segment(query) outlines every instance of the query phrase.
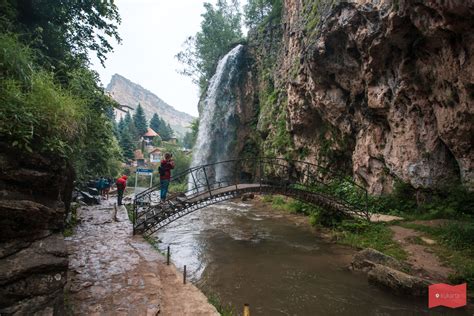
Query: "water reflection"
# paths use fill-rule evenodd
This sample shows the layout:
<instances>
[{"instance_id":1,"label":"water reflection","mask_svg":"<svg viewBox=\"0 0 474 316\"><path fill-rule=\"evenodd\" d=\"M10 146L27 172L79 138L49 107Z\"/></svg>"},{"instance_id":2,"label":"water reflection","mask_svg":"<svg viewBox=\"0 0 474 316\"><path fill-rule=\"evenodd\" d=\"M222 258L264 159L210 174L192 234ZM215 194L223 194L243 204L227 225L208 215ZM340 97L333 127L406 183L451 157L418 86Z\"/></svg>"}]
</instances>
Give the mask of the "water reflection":
<instances>
[{"instance_id":1,"label":"water reflection","mask_svg":"<svg viewBox=\"0 0 474 316\"><path fill-rule=\"evenodd\" d=\"M273 212L252 208L250 204L228 202L206 208L189 215L171 224L159 232L157 236L162 242L159 247L164 251L169 244L172 250L172 260L179 269L186 264L191 280L206 293L217 293L224 303L232 304L239 313L244 303L250 303L253 315L353 315L357 313L361 315L413 315L428 314L426 299L422 300L394 296L376 287L369 285L365 276L350 272L346 269L354 250L325 242L318 238L310 227L297 225L285 215L277 215ZM432 310L430 315L469 315L466 311L455 311L445 310L441 313Z\"/></svg>"}]
</instances>

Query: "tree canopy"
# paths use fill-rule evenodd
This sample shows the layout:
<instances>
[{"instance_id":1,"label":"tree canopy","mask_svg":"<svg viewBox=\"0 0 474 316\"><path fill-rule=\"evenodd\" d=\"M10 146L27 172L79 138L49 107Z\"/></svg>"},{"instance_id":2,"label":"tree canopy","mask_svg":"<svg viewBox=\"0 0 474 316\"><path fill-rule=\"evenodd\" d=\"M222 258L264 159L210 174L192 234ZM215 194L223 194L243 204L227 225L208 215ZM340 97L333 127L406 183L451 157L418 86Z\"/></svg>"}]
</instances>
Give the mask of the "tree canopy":
<instances>
[{"instance_id":1,"label":"tree canopy","mask_svg":"<svg viewBox=\"0 0 474 316\"><path fill-rule=\"evenodd\" d=\"M150 126L154 131L158 133L163 141L167 141L173 137L174 133L174 132L168 123L166 123L163 119L159 117L157 113L155 113L150 121Z\"/></svg>"},{"instance_id":2,"label":"tree canopy","mask_svg":"<svg viewBox=\"0 0 474 316\"><path fill-rule=\"evenodd\" d=\"M199 84L202 91L214 73L217 62L231 47L232 45L242 40L243 35L241 29L241 14L239 8L239 4L237 0L218 0L216 6L209 3L204 3L205 12L202 16L201 30L194 35L189 37L183 45L183 50L175 56L185 66L179 73L191 77L195 83Z\"/></svg>"},{"instance_id":3,"label":"tree canopy","mask_svg":"<svg viewBox=\"0 0 474 316\"><path fill-rule=\"evenodd\" d=\"M244 10L245 24L250 28L254 28L260 25L280 18L282 9L282 0L248 0L247 4L244 6Z\"/></svg>"},{"instance_id":4,"label":"tree canopy","mask_svg":"<svg viewBox=\"0 0 474 316\"><path fill-rule=\"evenodd\" d=\"M147 131L148 126L144 111L141 105L139 103L133 117L133 120L138 136L140 136L144 135Z\"/></svg>"},{"instance_id":5,"label":"tree canopy","mask_svg":"<svg viewBox=\"0 0 474 316\"><path fill-rule=\"evenodd\" d=\"M2 15L0 19L0 99L0 137L2 141L24 154L35 152L53 157L62 157L74 166L77 176L81 179L102 175L114 176L119 172L121 153L114 131L113 109L118 105L111 98L107 96L99 83L98 75L89 69L88 52L95 52L102 63L112 47L108 40L121 41L116 29L120 19L117 8L112 1L57 1L35 0L1 0L0 5Z\"/></svg>"}]
</instances>

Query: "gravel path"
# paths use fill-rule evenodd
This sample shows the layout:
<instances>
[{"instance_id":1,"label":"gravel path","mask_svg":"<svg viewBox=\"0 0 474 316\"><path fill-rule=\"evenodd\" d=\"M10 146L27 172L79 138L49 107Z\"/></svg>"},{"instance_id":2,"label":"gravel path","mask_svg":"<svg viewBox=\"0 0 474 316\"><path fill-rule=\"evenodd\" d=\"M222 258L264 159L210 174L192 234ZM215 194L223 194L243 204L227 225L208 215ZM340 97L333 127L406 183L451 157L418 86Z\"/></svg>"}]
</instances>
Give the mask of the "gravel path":
<instances>
[{"instance_id":1,"label":"gravel path","mask_svg":"<svg viewBox=\"0 0 474 316\"><path fill-rule=\"evenodd\" d=\"M119 208L116 215L111 199L98 206L82 207L78 210L78 218L79 222L74 231L74 236L66 238L70 255L67 303L69 311L75 315L218 315L214 307L207 302L207 298L192 284L183 285L181 273L173 266L167 266L164 258L141 237L132 235L132 226L127 217L125 208Z\"/></svg>"}]
</instances>

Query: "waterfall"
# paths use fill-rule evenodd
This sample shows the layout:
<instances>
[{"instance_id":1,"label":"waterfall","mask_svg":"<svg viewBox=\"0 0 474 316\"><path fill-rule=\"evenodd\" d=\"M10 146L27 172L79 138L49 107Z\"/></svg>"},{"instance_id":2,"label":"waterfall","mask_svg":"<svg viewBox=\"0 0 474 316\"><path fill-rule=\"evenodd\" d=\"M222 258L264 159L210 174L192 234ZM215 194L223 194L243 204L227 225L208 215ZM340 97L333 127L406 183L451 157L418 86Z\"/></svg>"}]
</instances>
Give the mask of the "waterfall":
<instances>
[{"instance_id":1,"label":"waterfall","mask_svg":"<svg viewBox=\"0 0 474 316\"><path fill-rule=\"evenodd\" d=\"M241 44L234 48L221 59L218 64L214 75L211 79L205 96L200 105L201 109L198 134L196 143L193 149L192 167L223 161L235 158L233 144L235 145L237 124L238 120L235 113L236 105L236 100L235 89L238 79L239 70L243 47ZM208 179L212 184L229 176L230 165L226 164L224 165L218 165L214 168L210 167L207 175ZM189 190L193 187L192 180L189 178Z\"/></svg>"}]
</instances>

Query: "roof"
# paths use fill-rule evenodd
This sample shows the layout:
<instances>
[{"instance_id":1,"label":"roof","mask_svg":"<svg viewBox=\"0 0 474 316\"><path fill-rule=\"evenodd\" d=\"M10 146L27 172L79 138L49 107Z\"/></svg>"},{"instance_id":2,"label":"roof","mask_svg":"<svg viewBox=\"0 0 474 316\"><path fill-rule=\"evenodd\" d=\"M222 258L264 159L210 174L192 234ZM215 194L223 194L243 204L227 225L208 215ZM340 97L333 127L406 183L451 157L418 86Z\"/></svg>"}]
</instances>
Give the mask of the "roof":
<instances>
[{"instance_id":1,"label":"roof","mask_svg":"<svg viewBox=\"0 0 474 316\"><path fill-rule=\"evenodd\" d=\"M161 148L157 148L153 149L150 153L150 154L157 153L157 152L160 153L163 151Z\"/></svg>"},{"instance_id":2,"label":"roof","mask_svg":"<svg viewBox=\"0 0 474 316\"><path fill-rule=\"evenodd\" d=\"M144 156L141 150L139 149L138 149L134 151L134 158L137 159L144 159Z\"/></svg>"},{"instance_id":3,"label":"roof","mask_svg":"<svg viewBox=\"0 0 474 316\"><path fill-rule=\"evenodd\" d=\"M155 137L160 135L157 133L152 129L148 127L147 130L147 132L142 136L147 137Z\"/></svg>"}]
</instances>

